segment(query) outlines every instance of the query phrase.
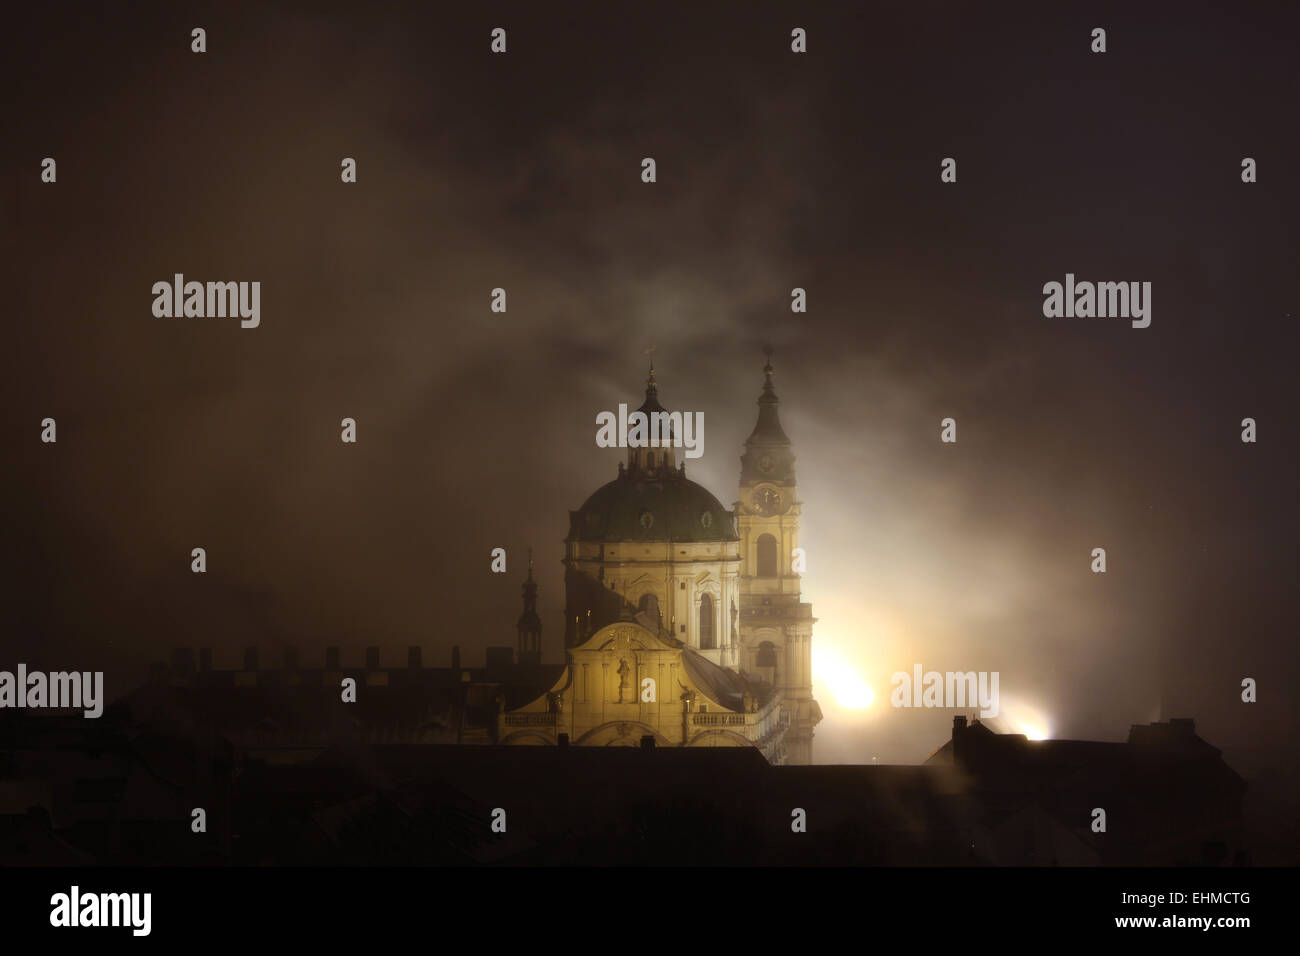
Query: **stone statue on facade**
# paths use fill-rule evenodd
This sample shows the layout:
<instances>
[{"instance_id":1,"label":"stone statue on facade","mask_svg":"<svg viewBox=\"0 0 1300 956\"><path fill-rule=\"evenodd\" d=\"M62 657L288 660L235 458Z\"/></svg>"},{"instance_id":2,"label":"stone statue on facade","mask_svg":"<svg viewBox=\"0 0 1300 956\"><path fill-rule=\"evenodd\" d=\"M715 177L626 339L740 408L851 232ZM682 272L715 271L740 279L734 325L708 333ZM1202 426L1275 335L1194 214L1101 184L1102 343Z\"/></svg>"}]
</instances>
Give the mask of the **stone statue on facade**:
<instances>
[{"instance_id":1,"label":"stone statue on facade","mask_svg":"<svg viewBox=\"0 0 1300 956\"><path fill-rule=\"evenodd\" d=\"M621 659L617 671L619 678L618 697L617 702L621 703L624 702L624 695L629 687L629 681L630 667L625 659Z\"/></svg>"}]
</instances>

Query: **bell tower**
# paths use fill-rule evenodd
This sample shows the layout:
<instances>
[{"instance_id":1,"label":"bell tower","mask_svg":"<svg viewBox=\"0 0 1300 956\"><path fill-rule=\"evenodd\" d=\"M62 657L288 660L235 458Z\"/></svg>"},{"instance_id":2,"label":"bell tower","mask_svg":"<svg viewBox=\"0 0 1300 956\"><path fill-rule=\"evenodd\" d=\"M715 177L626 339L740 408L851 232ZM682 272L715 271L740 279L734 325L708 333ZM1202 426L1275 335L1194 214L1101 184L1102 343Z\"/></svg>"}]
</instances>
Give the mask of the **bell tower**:
<instances>
[{"instance_id":1,"label":"bell tower","mask_svg":"<svg viewBox=\"0 0 1300 956\"><path fill-rule=\"evenodd\" d=\"M739 499L735 507L742 559L739 617L740 667L772 683L784 698L783 710L790 727L787 734L788 764L811 764L813 728L821 719L821 710L812 696L811 662L812 606L801 601L801 563L796 558L802 502L798 501L793 445L780 424L770 348L766 350L765 381L757 402L759 409L757 422L745 445L741 461Z\"/></svg>"}]
</instances>

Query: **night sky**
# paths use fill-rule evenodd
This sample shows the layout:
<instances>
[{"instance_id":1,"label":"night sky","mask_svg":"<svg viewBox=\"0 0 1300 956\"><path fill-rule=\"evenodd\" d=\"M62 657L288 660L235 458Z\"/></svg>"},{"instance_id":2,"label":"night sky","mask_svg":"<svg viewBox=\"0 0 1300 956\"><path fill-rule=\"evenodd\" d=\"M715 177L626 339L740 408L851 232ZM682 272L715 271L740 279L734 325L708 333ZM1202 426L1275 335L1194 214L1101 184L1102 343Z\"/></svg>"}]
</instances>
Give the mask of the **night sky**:
<instances>
[{"instance_id":1,"label":"night sky","mask_svg":"<svg viewBox=\"0 0 1300 956\"><path fill-rule=\"evenodd\" d=\"M1039 721L1055 737L1123 740L1131 724L1184 715L1244 773L1294 761L1297 720L1296 281L1298 252L1296 13L1280 4L904 4L804 11L790 4L464 4L459 12L398 5L48 4L12 18L2 147L7 311L3 394L5 666L107 670L110 698L139 682L173 645L214 646L219 667L255 643L270 662L292 643L310 666L333 644L354 664L372 643L397 667L410 643L444 666L455 643L474 665L487 645L512 644L528 546L536 548L546 661L562 660L562 543L571 510L614 474L624 453L595 447L595 414L641 400L651 344L664 405L705 414L705 452L686 472L731 506L770 343L783 423L795 444L814 631L818 761L917 763L948 737L952 711L891 710L889 676L900 669L997 670L1011 730ZM241 330L236 319L156 319L150 287L180 271L189 279L262 282L261 327ZM1070 272L1082 280L1152 282L1152 321L1044 317L1042 286ZM874 705L851 708L855 680L875 691ZM508 549L509 573L489 573L492 548ZM1259 679L1259 704L1239 702L1245 676ZM508 54L489 53L494 26L508 30ZM358 444L339 441L341 418L358 420ZM341 158L357 158L358 183L340 183ZM940 159L957 159L958 183L940 183ZM809 53L789 52L794 26L807 29ZM957 419L957 444L938 441L942 418ZM1092 548L1107 549L1108 573L1089 572ZM208 53L190 53L192 27L206 28ZM209 573L190 573L190 549L202 546ZM58 444L40 443L44 417L57 419ZM39 181L43 157L57 159L57 184ZM794 286L808 290L807 314L789 310ZM1108 53L1089 52L1095 26L1107 29ZM1258 420L1258 443L1239 440L1245 416ZM496 286L508 290L508 313L488 309ZM658 183L640 182L645 156L657 159ZM1245 156L1257 159L1259 182L1241 183Z\"/></svg>"}]
</instances>

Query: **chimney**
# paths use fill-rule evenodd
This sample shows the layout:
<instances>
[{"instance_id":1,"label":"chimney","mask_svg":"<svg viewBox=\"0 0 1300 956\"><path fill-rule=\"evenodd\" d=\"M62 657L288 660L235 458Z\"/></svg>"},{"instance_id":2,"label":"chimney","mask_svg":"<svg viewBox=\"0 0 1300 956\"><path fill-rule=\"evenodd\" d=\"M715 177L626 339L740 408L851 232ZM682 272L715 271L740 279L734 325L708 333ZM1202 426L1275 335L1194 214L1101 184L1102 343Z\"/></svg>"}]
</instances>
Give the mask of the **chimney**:
<instances>
[{"instance_id":1,"label":"chimney","mask_svg":"<svg viewBox=\"0 0 1300 956\"><path fill-rule=\"evenodd\" d=\"M205 673L211 671L212 667L212 648L209 647L199 648L199 671Z\"/></svg>"},{"instance_id":2,"label":"chimney","mask_svg":"<svg viewBox=\"0 0 1300 956\"><path fill-rule=\"evenodd\" d=\"M283 650L283 667L285 671L297 671L299 663L298 651L295 646L286 646Z\"/></svg>"},{"instance_id":3,"label":"chimney","mask_svg":"<svg viewBox=\"0 0 1300 956\"><path fill-rule=\"evenodd\" d=\"M459 646L457 645L452 647L451 658L451 669L459 669L461 665L460 652Z\"/></svg>"},{"instance_id":4,"label":"chimney","mask_svg":"<svg viewBox=\"0 0 1300 956\"><path fill-rule=\"evenodd\" d=\"M366 649L365 661L367 670L377 670L380 666L380 651L378 646L369 646Z\"/></svg>"},{"instance_id":5,"label":"chimney","mask_svg":"<svg viewBox=\"0 0 1300 956\"><path fill-rule=\"evenodd\" d=\"M955 715L953 721L951 754L953 764L957 765L963 761L966 755L959 738L967 731L967 717L963 715Z\"/></svg>"},{"instance_id":6,"label":"chimney","mask_svg":"<svg viewBox=\"0 0 1300 956\"><path fill-rule=\"evenodd\" d=\"M340 662L340 649L336 646L326 647L325 670L335 671L341 669Z\"/></svg>"},{"instance_id":7,"label":"chimney","mask_svg":"<svg viewBox=\"0 0 1300 956\"><path fill-rule=\"evenodd\" d=\"M420 646L410 646L408 649L408 668L414 670L418 670L422 668L422 650Z\"/></svg>"},{"instance_id":8,"label":"chimney","mask_svg":"<svg viewBox=\"0 0 1300 956\"><path fill-rule=\"evenodd\" d=\"M243 669L246 671L258 671L258 649L254 646L244 648L244 665Z\"/></svg>"},{"instance_id":9,"label":"chimney","mask_svg":"<svg viewBox=\"0 0 1300 956\"><path fill-rule=\"evenodd\" d=\"M568 733L559 733L557 736L557 746L560 748L569 748L569 737Z\"/></svg>"},{"instance_id":10,"label":"chimney","mask_svg":"<svg viewBox=\"0 0 1300 956\"><path fill-rule=\"evenodd\" d=\"M656 746L656 741L654 736L650 734L640 736L640 748L643 750L654 750Z\"/></svg>"}]
</instances>

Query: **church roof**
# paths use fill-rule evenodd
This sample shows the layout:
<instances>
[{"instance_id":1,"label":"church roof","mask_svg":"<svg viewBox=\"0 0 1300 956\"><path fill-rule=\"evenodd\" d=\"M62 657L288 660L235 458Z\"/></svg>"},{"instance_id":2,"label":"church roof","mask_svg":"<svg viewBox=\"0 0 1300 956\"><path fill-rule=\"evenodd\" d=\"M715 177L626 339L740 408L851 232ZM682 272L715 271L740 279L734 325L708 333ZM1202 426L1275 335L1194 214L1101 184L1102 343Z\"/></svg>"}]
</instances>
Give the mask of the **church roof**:
<instances>
[{"instance_id":1,"label":"church roof","mask_svg":"<svg viewBox=\"0 0 1300 956\"><path fill-rule=\"evenodd\" d=\"M571 512L570 541L738 541L733 512L723 506L714 495L702 486L682 476L674 474L660 477L625 475L598 488L577 511Z\"/></svg>"},{"instance_id":2,"label":"church roof","mask_svg":"<svg viewBox=\"0 0 1300 956\"><path fill-rule=\"evenodd\" d=\"M765 382L758 400L759 414L754 430L746 441L746 445L767 445L788 446L792 443L781 426L778 413L779 400L775 392L772 381L773 369L770 359L764 367Z\"/></svg>"},{"instance_id":3,"label":"church roof","mask_svg":"<svg viewBox=\"0 0 1300 956\"><path fill-rule=\"evenodd\" d=\"M667 411L658 400L657 383L654 377L652 365L645 393L645 399L642 404L637 410L647 414Z\"/></svg>"},{"instance_id":4,"label":"church roof","mask_svg":"<svg viewBox=\"0 0 1300 956\"><path fill-rule=\"evenodd\" d=\"M781 426L778 413L779 400L775 392L772 379L773 371L770 349L767 362L764 367L765 381L758 400L759 412L755 427L745 443L745 450L741 459L741 483L768 481L790 484L795 481L794 456L791 442Z\"/></svg>"},{"instance_id":5,"label":"church roof","mask_svg":"<svg viewBox=\"0 0 1300 956\"><path fill-rule=\"evenodd\" d=\"M656 467L630 458L627 469L620 466L619 477L598 488L577 511L571 511L568 541L651 542L674 541L688 542L739 541L734 512L724 507L710 491L685 477L684 463L679 469L670 466ZM645 400L638 410L648 415L666 411L659 401L653 363L646 384Z\"/></svg>"},{"instance_id":6,"label":"church roof","mask_svg":"<svg viewBox=\"0 0 1300 956\"><path fill-rule=\"evenodd\" d=\"M760 706L765 706L771 696L772 686L756 680L751 680L734 670L720 666L687 646L683 651L682 658L685 669L691 681L711 699L733 710L739 711L743 710L743 696L747 690L758 700Z\"/></svg>"}]
</instances>

